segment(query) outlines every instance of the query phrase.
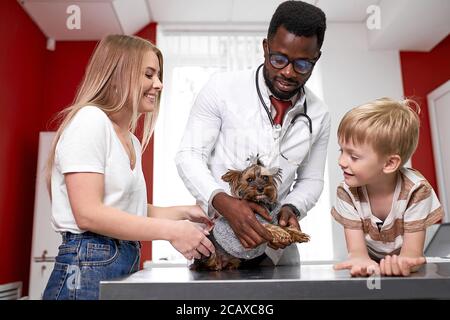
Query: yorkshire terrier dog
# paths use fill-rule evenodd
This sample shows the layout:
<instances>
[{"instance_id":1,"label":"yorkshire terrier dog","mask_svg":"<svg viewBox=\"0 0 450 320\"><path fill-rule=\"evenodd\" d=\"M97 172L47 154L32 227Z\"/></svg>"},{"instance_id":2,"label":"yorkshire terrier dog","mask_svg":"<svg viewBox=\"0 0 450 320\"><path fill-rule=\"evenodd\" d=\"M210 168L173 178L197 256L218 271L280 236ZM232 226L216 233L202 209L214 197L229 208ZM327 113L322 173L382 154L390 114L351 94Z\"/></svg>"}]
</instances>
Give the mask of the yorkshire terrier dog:
<instances>
[{"instance_id":1,"label":"yorkshire terrier dog","mask_svg":"<svg viewBox=\"0 0 450 320\"><path fill-rule=\"evenodd\" d=\"M258 156L249 158L250 164L247 168L242 171L236 170L229 170L222 176L222 180L229 183L232 196L239 198L255 202L267 209L272 219L272 223L270 224L257 214L256 217L272 235L272 239L271 244L278 244L289 245L296 242L308 242L310 238L307 234L301 232L297 229L293 227L281 227L277 225L277 216L280 209L280 205L277 201L278 196L277 187L281 180L281 169L277 168L266 168L260 160ZM263 244L251 249L245 249L240 242L224 217L221 217L216 220L212 232L208 237L213 243L216 249L215 253L208 257L203 257L200 259L195 259L190 268L194 270L208 270L237 269L244 262L260 256L264 253L267 244Z\"/></svg>"}]
</instances>

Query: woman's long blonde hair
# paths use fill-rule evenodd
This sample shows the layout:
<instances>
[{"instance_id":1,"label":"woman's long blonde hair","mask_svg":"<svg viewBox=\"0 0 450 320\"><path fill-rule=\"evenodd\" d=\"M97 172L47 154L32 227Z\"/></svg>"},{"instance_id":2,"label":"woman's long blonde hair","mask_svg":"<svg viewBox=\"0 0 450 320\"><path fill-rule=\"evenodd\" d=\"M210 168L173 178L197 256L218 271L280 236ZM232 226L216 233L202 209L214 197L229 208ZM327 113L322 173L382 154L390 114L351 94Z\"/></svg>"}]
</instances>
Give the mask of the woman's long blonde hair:
<instances>
[{"instance_id":1,"label":"woman's long blonde hair","mask_svg":"<svg viewBox=\"0 0 450 320\"><path fill-rule=\"evenodd\" d=\"M160 78L162 83L163 69L163 59L161 51L147 40L135 36L119 35L109 35L100 41L90 59L83 79L78 89L73 103L59 113L56 117L62 121L53 141L46 168L47 186L51 196L51 174L55 156L56 145L63 131L78 111L86 105L93 105L104 111L108 116L127 107L132 106L132 117L129 127L134 134L141 114L138 113L139 104L143 94L142 87L142 80L145 75L143 60L145 54L150 51L154 52L159 60ZM153 132L159 109L160 95L159 93L153 112L144 113L144 126L142 136L142 145L144 151L147 146Z\"/></svg>"}]
</instances>

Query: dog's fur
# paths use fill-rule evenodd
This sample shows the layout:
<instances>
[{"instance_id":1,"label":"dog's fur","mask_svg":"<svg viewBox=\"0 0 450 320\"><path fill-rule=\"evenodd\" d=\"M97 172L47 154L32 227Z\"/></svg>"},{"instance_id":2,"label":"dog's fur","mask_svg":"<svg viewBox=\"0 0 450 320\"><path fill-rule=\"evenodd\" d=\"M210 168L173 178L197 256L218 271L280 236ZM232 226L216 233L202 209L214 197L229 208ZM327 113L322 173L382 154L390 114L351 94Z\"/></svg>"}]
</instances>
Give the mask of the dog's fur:
<instances>
[{"instance_id":1,"label":"dog's fur","mask_svg":"<svg viewBox=\"0 0 450 320\"><path fill-rule=\"evenodd\" d=\"M221 177L224 181L229 183L232 195L238 198L255 202L262 206L272 213L279 204L277 202L278 194L277 187L281 182L281 169L277 168L266 168L260 160L258 156L249 158L250 164L247 168L242 171L236 170L229 170ZM209 238L213 243L217 251L209 257L204 257L195 260L190 269L200 270L199 269L213 270L235 269L239 267L246 259L235 257L224 249L217 241L212 232ZM292 227L282 227L275 225L277 222L277 218L273 217L273 224L263 224L273 237L271 243L289 245L295 242L305 242L309 241L309 236ZM262 250L258 255L262 255Z\"/></svg>"}]
</instances>

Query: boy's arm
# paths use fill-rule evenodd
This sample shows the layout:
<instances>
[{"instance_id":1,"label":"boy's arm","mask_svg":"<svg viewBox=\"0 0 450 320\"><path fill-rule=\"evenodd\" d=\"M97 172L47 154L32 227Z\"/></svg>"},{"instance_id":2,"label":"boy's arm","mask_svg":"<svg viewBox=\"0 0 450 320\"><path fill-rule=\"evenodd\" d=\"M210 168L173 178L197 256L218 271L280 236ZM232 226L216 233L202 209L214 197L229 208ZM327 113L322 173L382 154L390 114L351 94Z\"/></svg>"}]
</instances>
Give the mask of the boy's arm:
<instances>
[{"instance_id":1,"label":"boy's arm","mask_svg":"<svg viewBox=\"0 0 450 320\"><path fill-rule=\"evenodd\" d=\"M365 276L370 275L374 273L379 274L380 270L378 264L369 257L364 237L364 232L360 229L354 229L346 228L344 229L348 253L348 258L346 261L336 264L334 267L335 270L349 269L352 276Z\"/></svg>"},{"instance_id":2,"label":"boy's arm","mask_svg":"<svg viewBox=\"0 0 450 320\"><path fill-rule=\"evenodd\" d=\"M402 248L399 256L394 255L385 257L380 263L381 273L388 276L407 276L412 272L417 271L421 265L426 263L426 259L423 255L426 228L431 225L437 222L442 218L443 214L442 208L438 199L433 189L429 183L424 180L414 191L411 195L408 201L408 205L404 214L404 236Z\"/></svg>"},{"instance_id":3,"label":"boy's arm","mask_svg":"<svg viewBox=\"0 0 450 320\"><path fill-rule=\"evenodd\" d=\"M389 276L408 276L412 272L416 272L420 266L426 263L426 259L423 255L425 236L425 230L415 232L405 232L404 234L403 245L399 256L394 255L392 256L387 256L380 261L380 266L381 274Z\"/></svg>"},{"instance_id":4,"label":"boy's arm","mask_svg":"<svg viewBox=\"0 0 450 320\"><path fill-rule=\"evenodd\" d=\"M423 231L413 232L412 233L406 232L404 234L403 245L401 251L400 256L411 257L423 257L424 246L425 238L425 230L421 230Z\"/></svg>"}]
</instances>

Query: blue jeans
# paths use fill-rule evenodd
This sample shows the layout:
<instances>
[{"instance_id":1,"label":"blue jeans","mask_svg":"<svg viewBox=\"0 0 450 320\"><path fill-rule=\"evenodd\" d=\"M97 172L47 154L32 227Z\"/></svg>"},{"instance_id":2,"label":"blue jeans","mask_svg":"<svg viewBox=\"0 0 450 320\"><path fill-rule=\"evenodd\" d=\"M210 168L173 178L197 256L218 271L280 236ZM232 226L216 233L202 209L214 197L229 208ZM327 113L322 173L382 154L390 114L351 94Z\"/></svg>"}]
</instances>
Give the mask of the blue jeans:
<instances>
[{"instance_id":1,"label":"blue jeans","mask_svg":"<svg viewBox=\"0 0 450 320\"><path fill-rule=\"evenodd\" d=\"M139 270L140 254L140 243L137 241L129 241L119 240L89 232L78 234L74 234L66 232L62 234L63 240L59 248L54 267L43 295L43 300L91 300L99 298L99 285L100 281L109 280L128 275Z\"/></svg>"}]
</instances>

